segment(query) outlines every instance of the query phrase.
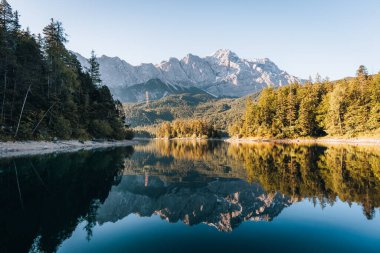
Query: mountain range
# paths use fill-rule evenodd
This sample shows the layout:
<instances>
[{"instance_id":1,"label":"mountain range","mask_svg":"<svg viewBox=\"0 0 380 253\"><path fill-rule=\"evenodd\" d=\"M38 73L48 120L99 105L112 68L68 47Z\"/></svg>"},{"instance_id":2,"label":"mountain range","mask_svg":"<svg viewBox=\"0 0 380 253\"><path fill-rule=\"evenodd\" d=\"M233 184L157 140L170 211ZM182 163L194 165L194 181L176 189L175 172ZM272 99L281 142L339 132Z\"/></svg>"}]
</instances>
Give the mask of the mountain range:
<instances>
[{"instance_id":1,"label":"mountain range","mask_svg":"<svg viewBox=\"0 0 380 253\"><path fill-rule=\"evenodd\" d=\"M266 87L276 87L294 82L303 82L303 80L287 73L286 71L282 70L273 62L267 58L250 60L241 58L235 53L229 50L224 49L220 49L210 56L202 57L190 54L181 59L171 58L158 64L151 63L134 66L117 57L102 56L98 58L102 80L111 90L114 96L124 102L140 102L146 100L146 95L153 100L162 98L170 94L181 93L182 90L201 91L206 92L215 97L241 97L261 90ZM88 67L87 59L80 55L75 53L79 61L83 67Z\"/></svg>"}]
</instances>

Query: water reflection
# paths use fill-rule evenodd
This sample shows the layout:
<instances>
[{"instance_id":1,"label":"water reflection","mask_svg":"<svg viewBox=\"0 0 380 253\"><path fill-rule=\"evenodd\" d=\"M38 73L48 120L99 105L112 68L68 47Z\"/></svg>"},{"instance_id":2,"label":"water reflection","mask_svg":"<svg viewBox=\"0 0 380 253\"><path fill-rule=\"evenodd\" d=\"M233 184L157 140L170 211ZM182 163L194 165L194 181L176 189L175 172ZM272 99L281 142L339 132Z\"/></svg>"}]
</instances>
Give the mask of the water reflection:
<instances>
[{"instance_id":1,"label":"water reflection","mask_svg":"<svg viewBox=\"0 0 380 253\"><path fill-rule=\"evenodd\" d=\"M181 222L191 226L202 223L215 227L219 231L230 232L246 221L270 221L281 218L281 212L293 204L306 200L312 200L318 209L343 201L349 205L356 203L362 206L363 212L367 219L374 219L375 209L380 206L380 147L287 145L277 145L268 143L254 144L229 144L222 142L192 141L153 141L130 148L122 148L92 152L88 151L71 154L52 155L37 157L0 160L0 252L55 252L63 241L71 237L78 224L82 224L86 232L86 240L92 241L93 227L100 227L107 223L116 223L133 213L143 217L158 216L171 223Z\"/></svg>"},{"instance_id":2,"label":"water reflection","mask_svg":"<svg viewBox=\"0 0 380 253\"><path fill-rule=\"evenodd\" d=\"M97 216L103 221L115 221L135 212L142 216L160 215L164 219L174 223L180 220L189 225L197 224L201 222L209 224L223 231L230 231L240 223L247 220L271 220L279 214L283 208L306 198L321 206L332 205L339 199L350 204L354 202L362 205L364 215L369 219L373 218L376 208L380 206L380 149L375 147L298 145L283 145L267 143L245 144L228 144L221 142L193 141L154 141L147 145L137 146L135 155L126 164L122 183L114 189Z\"/></svg>"},{"instance_id":3,"label":"water reflection","mask_svg":"<svg viewBox=\"0 0 380 253\"><path fill-rule=\"evenodd\" d=\"M279 193L267 194L259 184L250 184L242 180L220 179L210 179L206 182L193 185L188 184L184 182L166 181L156 176L150 177L148 182L145 176L125 176L119 185L113 189L106 201L98 210L97 219L101 224L110 221L114 222L127 216L133 213L143 216L147 216L158 215L169 222L176 222L181 221L189 225L193 225L201 223L205 223L216 228L221 231L230 231L242 222L250 220L255 221L270 221L280 213L283 209L291 204L291 199Z\"/></svg>"},{"instance_id":4,"label":"water reflection","mask_svg":"<svg viewBox=\"0 0 380 253\"><path fill-rule=\"evenodd\" d=\"M83 221L87 222L88 237L91 238L91 227L95 225L96 219L96 210L106 199L113 184L117 184L121 180L124 159L132 154L133 149L129 148L93 152L85 151L72 154L48 155L47 156L0 160L0 252L55 252L60 244L71 235L78 223Z\"/></svg>"},{"instance_id":5,"label":"water reflection","mask_svg":"<svg viewBox=\"0 0 380 253\"><path fill-rule=\"evenodd\" d=\"M289 196L300 198L310 198L321 203L322 207L327 204L333 205L337 198L348 203L356 202L363 206L363 212L368 219L372 219L376 209L380 206L380 151L379 147L333 146L328 147L314 146L279 145L267 144L256 144L254 145L231 145L229 148L229 155L244 162L244 166L247 172L250 181L257 181L269 192L280 192Z\"/></svg>"},{"instance_id":6,"label":"water reflection","mask_svg":"<svg viewBox=\"0 0 380 253\"><path fill-rule=\"evenodd\" d=\"M204 180L208 177L238 178L251 182L257 182L268 192L273 194L279 192L295 199L311 198L314 202L318 202L323 206L334 203L337 198L348 203L356 202L363 206L363 212L369 220L374 216L374 209L380 207L380 148L372 146L361 146L339 145L328 146L306 145L284 145L268 143L234 144L228 144L221 142L193 141L156 141L144 146L137 146L137 152L142 159L137 158L138 154L125 169L126 174L136 173L140 174L149 172L154 175L168 176L170 181L176 178L185 179L191 173L195 173L199 176L190 180Z\"/></svg>"}]
</instances>

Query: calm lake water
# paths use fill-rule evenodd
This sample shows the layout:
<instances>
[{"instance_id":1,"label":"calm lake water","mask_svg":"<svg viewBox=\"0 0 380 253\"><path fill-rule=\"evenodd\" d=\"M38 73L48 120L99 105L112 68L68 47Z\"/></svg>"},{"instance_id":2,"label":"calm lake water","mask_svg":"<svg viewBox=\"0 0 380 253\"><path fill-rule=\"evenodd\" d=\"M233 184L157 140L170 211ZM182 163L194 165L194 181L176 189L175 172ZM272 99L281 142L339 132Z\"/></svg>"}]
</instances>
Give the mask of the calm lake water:
<instances>
[{"instance_id":1,"label":"calm lake water","mask_svg":"<svg viewBox=\"0 0 380 253\"><path fill-rule=\"evenodd\" d=\"M133 148L123 148L7 159L0 160L0 252L226 252L380 252L380 148L344 146L310 146L259 144L229 144L221 142L177 141L153 141L138 145Z\"/></svg>"}]
</instances>

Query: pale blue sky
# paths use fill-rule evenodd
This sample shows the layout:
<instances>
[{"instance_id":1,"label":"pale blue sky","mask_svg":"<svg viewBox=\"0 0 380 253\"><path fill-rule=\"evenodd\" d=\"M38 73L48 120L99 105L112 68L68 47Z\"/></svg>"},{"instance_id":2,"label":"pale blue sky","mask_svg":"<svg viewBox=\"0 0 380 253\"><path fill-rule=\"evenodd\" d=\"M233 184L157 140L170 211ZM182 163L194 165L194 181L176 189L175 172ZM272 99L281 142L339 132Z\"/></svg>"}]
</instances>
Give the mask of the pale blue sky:
<instances>
[{"instance_id":1,"label":"pale blue sky","mask_svg":"<svg viewBox=\"0 0 380 253\"><path fill-rule=\"evenodd\" d=\"M274 61L278 66L292 74L305 78L318 72L333 79L353 75L360 64L365 64L370 72L378 72L380 68L380 0L205 0L7 0L11 5L20 12L22 25L29 26L32 32L39 33L52 16L61 21L69 35L68 48L87 56L93 48L99 55L118 56L132 64L147 62L157 63L172 56L181 58L188 53L204 56L209 55L220 48L229 48L243 58L260 58L267 57Z\"/></svg>"}]
</instances>

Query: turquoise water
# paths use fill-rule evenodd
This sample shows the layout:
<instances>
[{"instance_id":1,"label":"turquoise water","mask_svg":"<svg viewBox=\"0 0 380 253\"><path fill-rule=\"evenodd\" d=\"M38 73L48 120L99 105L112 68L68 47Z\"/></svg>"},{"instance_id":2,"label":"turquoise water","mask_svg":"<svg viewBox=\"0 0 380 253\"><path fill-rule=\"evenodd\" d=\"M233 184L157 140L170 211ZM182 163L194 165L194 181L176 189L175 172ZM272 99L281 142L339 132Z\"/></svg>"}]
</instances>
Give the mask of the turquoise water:
<instances>
[{"instance_id":1,"label":"turquoise water","mask_svg":"<svg viewBox=\"0 0 380 253\"><path fill-rule=\"evenodd\" d=\"M335 146L329 147L261 144L253 145L237 145L218 142L152 141L130 148L122 148L0 160L0 252L233 252L380 252L380 152L379 148Z\"/></svg>"},{"instance_id":2,"label":"turquoise water","mask_svg":"<svg viewBox=\"0 0 380 253\"><path fill-rule=\"evenodd\" d=\"M355 206L351 209L345 205L338 203L336 207L328 208L324 211L315 211L312 204L306 202L295 205L285 211L275 220L269 223L265 222L246 222L231 232L227 233L220 232L205 224L201 224L190 227L182 223L170 224L156 216L148 218L142 218L136 215L131 215L115 223L108 223L94 228L94 237L90 242L85 241L86 234L83 228L84 224L79 225L69 240L63 243L60 252L173 252L202 252L206 251L217 252L254 252L258 251L275 252L379 252L380 244L379 221L369 222L362 218L361 210ZM342 211L350 214L341 216ZM304 212L310 212L306 216Z\"/></svg>"}]
</instances>

